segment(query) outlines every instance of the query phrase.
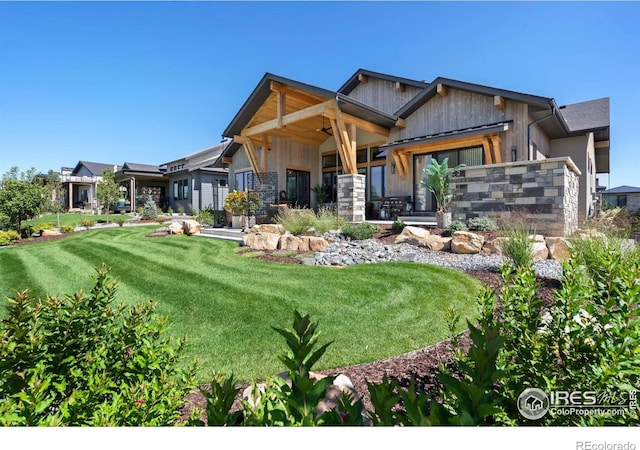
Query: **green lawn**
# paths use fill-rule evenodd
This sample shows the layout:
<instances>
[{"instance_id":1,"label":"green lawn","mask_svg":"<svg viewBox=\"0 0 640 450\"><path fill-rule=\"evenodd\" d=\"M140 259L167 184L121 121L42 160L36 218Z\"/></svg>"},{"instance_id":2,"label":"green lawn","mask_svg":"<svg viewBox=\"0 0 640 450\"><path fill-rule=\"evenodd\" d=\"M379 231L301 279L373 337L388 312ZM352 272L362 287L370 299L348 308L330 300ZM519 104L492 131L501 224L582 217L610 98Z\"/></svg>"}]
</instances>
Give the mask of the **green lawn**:
<instances>
[{"instance_id":1,"label":"green lawn","mask_svg":"<svg viewBox=\"0 0 640 450\"><path fill-rule=\"evenodd\" d=\"M79 226L82 220L87 219L93 220L96 224L100 221L107 221L107 215L101 214L71 213L62 213L59 215L60 219L60 226L69 225ZM35 227L36 226L45 223L49 223L56 227L58 226L58 218L56 214L47 213L38 218L23 222L25 224L30 224ZM108 218L109 222L113 222L114 214L109 214ZM133 217L130 215L126 215L127 218Z\"/></svg>"},{"instance_id":2,"label":"green lawn","mask_svg":"<svg viewBox=\"0 0 640 450\"><path fill-rule=\"evenodd\" d=\"M201 377L207 381L212 370L233 371L240 379L261 378L284 370L275 356L285 347L284 341L270 327L290 327L294 308L320 322L321 342L334 341L316 369L338 367L394 356L426 346L447 337L445 314L448 305L455 305L465 317L475 316L475 294L479 286L478 282L463 273L443 268L412 263L390 263L352 266L339 268L292 265L262 262L241 254L236 244L228 241L184 236L161 238L144 237L158 226L118 228L81 232L60 240L10 248L0 248L0 299L28 287L37 293L61 294L91 289L93 269L104 262L112 268L111 276L119 283L119 299L132 303L154 300L158 302L158 312L168 316L174 333L189 335L190 354L199 358L203 367Z\"/></svg>"}]
</instances>

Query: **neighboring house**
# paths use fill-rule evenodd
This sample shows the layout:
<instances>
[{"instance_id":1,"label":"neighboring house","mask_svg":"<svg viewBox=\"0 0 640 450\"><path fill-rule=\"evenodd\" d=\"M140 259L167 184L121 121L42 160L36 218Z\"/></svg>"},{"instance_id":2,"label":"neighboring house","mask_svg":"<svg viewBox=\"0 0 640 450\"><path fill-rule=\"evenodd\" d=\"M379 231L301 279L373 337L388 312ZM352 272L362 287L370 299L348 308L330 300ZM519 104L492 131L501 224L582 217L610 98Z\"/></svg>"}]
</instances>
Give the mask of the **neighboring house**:
<instances>
[{"instance_id":1,"label":"neighboring house","mask_svg":"<svg viewBox=\"0 0 640 450\"><path fill-rule=\"evenodd\" d=\"M609 189L601 192L602 198L602 207L605 209L619 207L624 207L629 211L633 212L640 211L640 187L634 187L625 185Z\"/></svg>"},{"instance_id":2,"label":"neighboring house","mask_svg":"<svg viewBox=\"0 0 640 450\"><path fill-rule=\"evenodd\" d=\"M165 211L169 205L168 196L169 183L165 176L166 172L166 166L158 166L143 164L125 162L120 170L116 172L115 179L118 184L123 195L120 204L124 203L124 211L135 211L140 207L144 205L150 195L158 207Z\"/></svg>"},{"instance_id":3,"label":"neighboring house","mask_svg":"<svg viewBox=\"0 0 640 450\"><path fill-rule=\"evenodd\" d=\"M182 207L188 213L208 208L218 211L224 210L224 199L228 192L228 169L213 166L224 150L229 144L231 140L225 140L219 144L191 154L165 164L168 184L168 204L175 211Z\"/></svg>"},{"instance_id":4,"label":"neighboring house","mask_svg":"<svg viewBox=\"0 0 640 450\"><path fill-rule=\"evenodd\" d=\"M415 214L433 214L435 206L432 196L421 184L424 168L433 159L441 161L448 156L451 168L461 162L466 165L455 183L454 215L463 218L485 215L503 217L517 208L546 222L542 228L556 226L566 234L574 231L578 222L593 213L596 188L596 173L609 173L609 98L559 107L553 99L443 78L428 83L360 69L336 92L266 73L224 131L223 136L234 139L223 153L220 163L228 165L231 188L252 188L268 178L283 200L314 207L316 203L310 192L313 186L325 184L338 204L339 213L352 221L364 220L365 202L372 202L377 207L381 198L387 196L411 196Z\"/></svg>"},{"instance_id":5,"label":"neighboring house","mask_svg":"<svg viewBox=\"0 0 640 450\"><path fill-rule=\"evenodd\" d=\"M90 210L96 209L100 206L96 196L97 185L102 179L101 174L104 169L109 169L113 170L118 168L113 164L98 163L85 161L79 161L74 168L64 167L61 170L61 181L66 192L64 205L69 211Z\"/></svg>"}]
</instances>

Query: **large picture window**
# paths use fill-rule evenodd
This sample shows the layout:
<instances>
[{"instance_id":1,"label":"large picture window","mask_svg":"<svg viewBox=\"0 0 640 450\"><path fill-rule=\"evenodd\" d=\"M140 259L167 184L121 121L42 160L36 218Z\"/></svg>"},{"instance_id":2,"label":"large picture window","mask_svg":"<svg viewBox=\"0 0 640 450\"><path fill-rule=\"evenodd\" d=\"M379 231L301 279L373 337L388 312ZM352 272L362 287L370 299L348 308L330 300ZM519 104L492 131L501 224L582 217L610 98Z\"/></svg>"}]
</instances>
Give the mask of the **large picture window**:
<instances>
[{"instance_id":1,"label":"large picture window","mask_svg":"<svg viewBox=\"0 0 640 450\"><path fill-rule=\"evenodd\" d=\"M181 179L183 180L173 181L173 200L189 200L189 179Z\"/></svg>"},{"instance_id":2,"label":"large picture window","mask_svg":"<svg viewBox=\"0 0 640 450\"><path fill-rule=\"evenodd\" d=\"M386 166L379 165L370 167L369 172L369 197L370 201L380 201L385 194L385 172Z\"/></svg>"}]
</instances>

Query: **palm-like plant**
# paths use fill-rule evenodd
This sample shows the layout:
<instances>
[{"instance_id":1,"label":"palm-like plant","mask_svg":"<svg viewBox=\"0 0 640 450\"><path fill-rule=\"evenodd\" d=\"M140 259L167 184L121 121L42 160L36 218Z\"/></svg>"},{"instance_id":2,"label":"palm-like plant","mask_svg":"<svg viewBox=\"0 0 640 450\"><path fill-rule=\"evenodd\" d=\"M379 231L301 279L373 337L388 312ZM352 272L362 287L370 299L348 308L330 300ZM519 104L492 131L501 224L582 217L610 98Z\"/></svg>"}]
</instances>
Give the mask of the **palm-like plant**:
<instances>
[{"instance_id":1,"label":"palm-like plant","mask_svg":"<svg viewBox=\"0 0 640 450\"><path fill-rule=\"evenodd\" d=\"M451 174L448 165L448 158L445 158L440 165L434 157L424 171L427 179L421 182L421 186L427 188L434 194L436 201L436 214L441 215L448 212L453 196L449 191L449 187L451 179ZM464 166L464 163L455 167L454 171Z\"/></svg>"}]
</instances>

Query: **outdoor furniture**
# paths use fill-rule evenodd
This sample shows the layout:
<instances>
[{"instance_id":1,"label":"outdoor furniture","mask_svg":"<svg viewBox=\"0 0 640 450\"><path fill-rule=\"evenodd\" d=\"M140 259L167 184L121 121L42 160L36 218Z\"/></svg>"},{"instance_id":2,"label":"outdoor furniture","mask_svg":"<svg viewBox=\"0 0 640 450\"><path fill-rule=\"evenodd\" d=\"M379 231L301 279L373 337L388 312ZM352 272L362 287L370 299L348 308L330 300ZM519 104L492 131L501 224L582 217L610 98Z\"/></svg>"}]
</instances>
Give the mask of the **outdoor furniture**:
<instances>
[{"instance_id":1,"label":"outdoor furniture","mask_svg":"<svg viewBox=\"0 0 640 450\"><path fill-rule=\"evenodd\" d=\"M413 210L413 206L411 196L392 196L390 197L383 197L380 209L380 219L385 220L397 220L398 216L407 215Z\"/></svg>"}]
</instances>

